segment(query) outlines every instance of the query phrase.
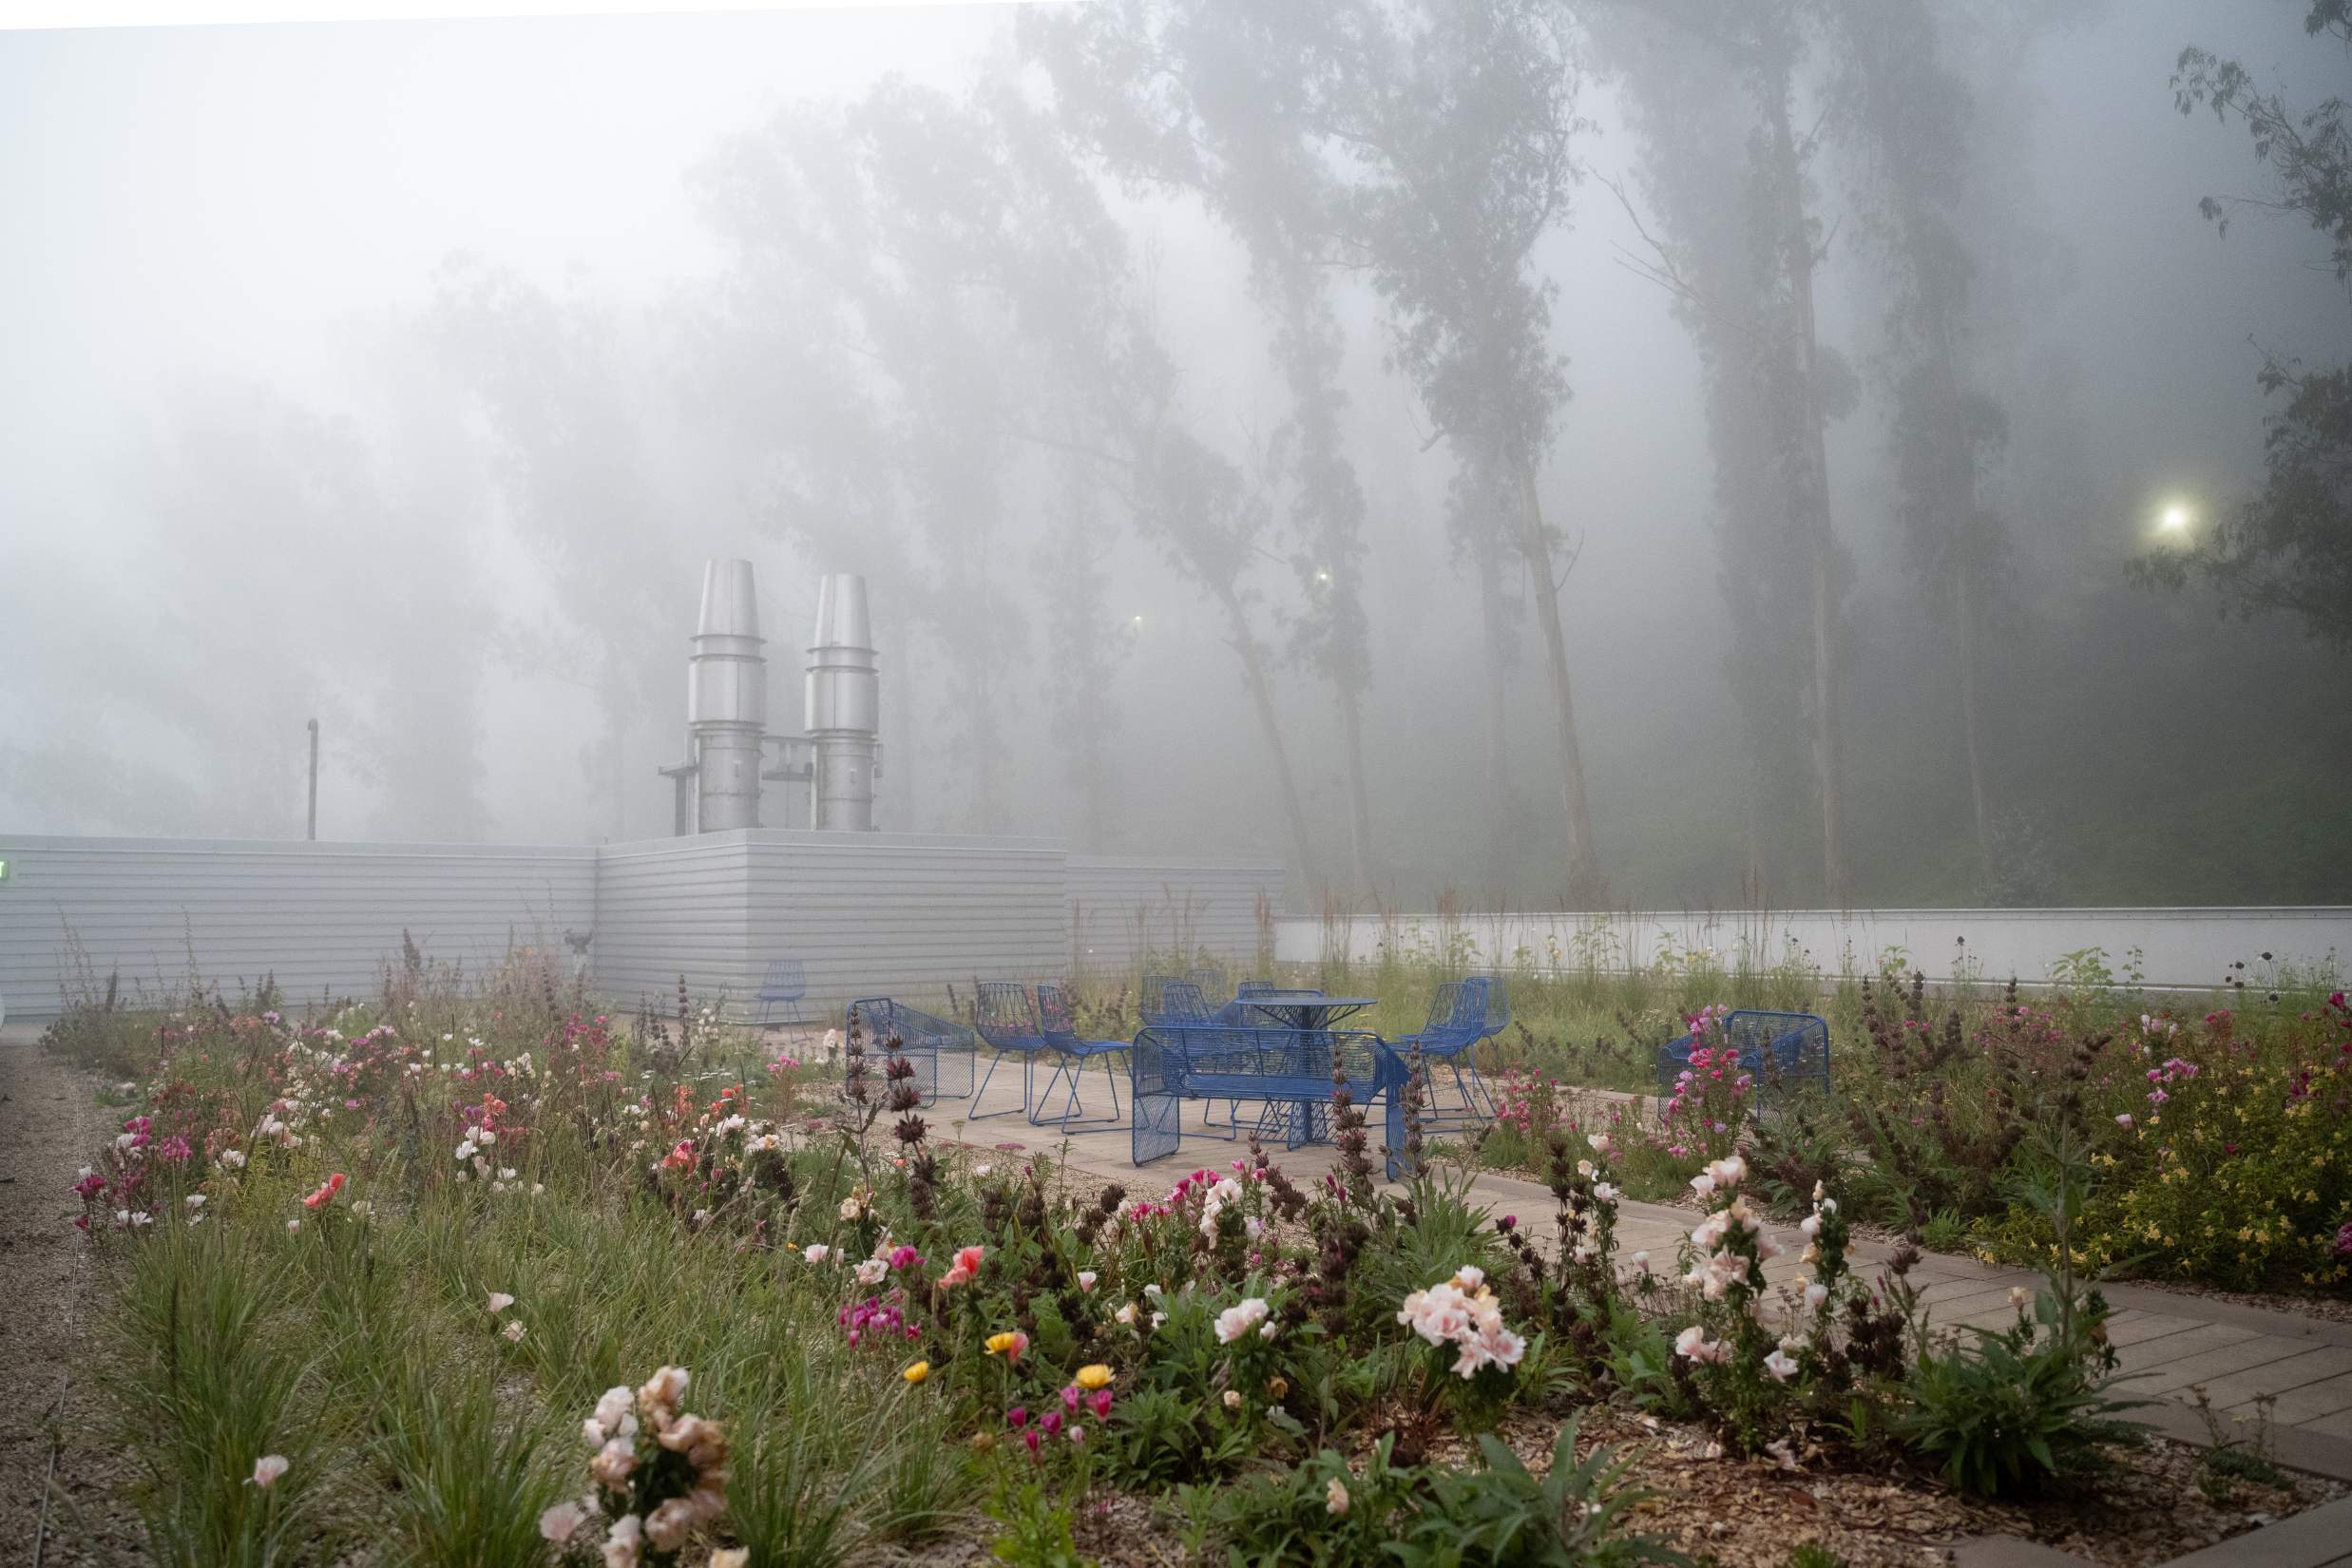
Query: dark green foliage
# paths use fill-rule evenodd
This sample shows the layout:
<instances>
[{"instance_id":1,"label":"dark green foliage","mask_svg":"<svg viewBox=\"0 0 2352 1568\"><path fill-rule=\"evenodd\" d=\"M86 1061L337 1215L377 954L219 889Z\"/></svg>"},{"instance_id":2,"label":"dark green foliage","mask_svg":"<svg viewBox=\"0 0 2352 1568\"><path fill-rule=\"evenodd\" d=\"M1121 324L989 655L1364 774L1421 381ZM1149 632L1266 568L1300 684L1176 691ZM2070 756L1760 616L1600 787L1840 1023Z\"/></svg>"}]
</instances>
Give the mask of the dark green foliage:
<instances>
[{"instance_id":1,"label":"dark green foliage","mask_svg":"<svg viewBox=\"0 0 2352 1568\"><path fill-rule=\"evenodd\" d=\"M1646 1536L1622 1534L1623 1516L1641 1499L1639 1493L1619 1486L1624 1466L1605 1448L1578 1461L1576 1455L1577 1423L1571 1422L1559 1431L1549 1472L1539 1481L1503 1442L1483 1434L1479 1440L1484 1469L1442 1469L1429 1473L1430 1498L1393 1550L1404 1568L1452 1568L1472 1563L1502 1568L1606 1568L1642 1562L1683 1564L1690 1560Z\"/></svg>"},{"instance_id":2,"label":"dark green foliage","mask_svg":"<svg viewBox=\"0 0 2352 1568\"><path fill-rule=\"evenodd\" d=\"M1897 1430L1916 1450L1937 1463L1943 1478L1961 1489L1985 1497L2031 1496L2044 1491L2064 1477L2079 1477L2096 1464L2103 1447L2132 1440L2136 1428L2108 1417L2120 1405L2107 1396L2110 1381L2094 1374L2081 1339L2059 1329L2054 1309L2045 1309L2041 1317L1998 1332L1978 1329L1975 1345L1922 1352L1906 1386L1912 1407L1898 1418Z\"/></svg>"}]
</instances>

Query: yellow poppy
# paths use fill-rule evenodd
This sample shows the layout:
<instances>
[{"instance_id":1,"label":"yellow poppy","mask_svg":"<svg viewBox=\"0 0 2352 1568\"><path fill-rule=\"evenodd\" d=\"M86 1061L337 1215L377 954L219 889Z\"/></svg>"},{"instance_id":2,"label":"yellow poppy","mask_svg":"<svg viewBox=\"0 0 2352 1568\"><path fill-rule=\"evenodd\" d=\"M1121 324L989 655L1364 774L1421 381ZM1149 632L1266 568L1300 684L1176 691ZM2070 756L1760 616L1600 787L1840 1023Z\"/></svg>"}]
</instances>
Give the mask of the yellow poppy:
<instances>
[{"instance_id":1,"label":"yellow poppy","mask_svg":"<svg viewBox=\"0 0 2352 1568\"><path fill-rule=\"evenodd\" d=\"M902 1373L903 1379L909 1385L919 1385L927 1379L931 1371L928 1360L920 1360L906 1367Z\"/></svg>"},{"instance_id":2,"label":"yellow poppy","mask_svg":"<svg viewBox=\"0 0 2352 1568\"><path fill-rule=\"evenodd\" d=\"M1081 1388L1089 1391L1098 1390L1109 1385L1113 1380L1114 1372L1104 1364L1091 1364L1080 1368L1075 1373L1074 1381Z\"/></svg>"}]
</instances>

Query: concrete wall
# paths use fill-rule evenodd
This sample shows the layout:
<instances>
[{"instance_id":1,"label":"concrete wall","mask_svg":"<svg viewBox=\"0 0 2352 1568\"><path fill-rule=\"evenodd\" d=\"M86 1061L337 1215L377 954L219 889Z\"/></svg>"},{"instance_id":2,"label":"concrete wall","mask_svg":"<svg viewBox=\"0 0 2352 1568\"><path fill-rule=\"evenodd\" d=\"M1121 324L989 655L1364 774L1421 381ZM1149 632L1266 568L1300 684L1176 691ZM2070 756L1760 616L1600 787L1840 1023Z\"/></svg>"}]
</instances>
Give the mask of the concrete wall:
<instances>
[{"instance_id":1,"label":"concrete wall","mask_svg":"<svg viewBox=\"0 0 2352 1568\"><path fill-rule=\"evenodd\" d=\"M1253 963L1259 943L1256 908L1261 892L1278 907L1284 891L1285 868L1275 861L1245 866L1205 861L1072 855L1067 866L1071 966L1082 972L1112 973L1133 970L1146 954L1207 953L1231 966Z\"/></svg>"},{"instance_id":2,"label":"concrete wall","mask_svg":"<svg viewBox=\"0 0 2352 1568\"><path fill-rule=\"evenodd\" d=\"M2224 983L2233 963L2245 961L2249 986L2280 966L2338 975L2352 955L2352 907L2230 908L1903 909L1845 911L1463 914L1449 922L1435 914L1367 917L1337 925L1314 918L1287 918L1278 923L1277 956L1285 962L1314 963L1328 950L1368 962L1387 944L1411 956L1456 950L1465 962L1486 966L1515 962L1519 954L1539 967L1622 969L1654 963L1661 953L1702 952L1727 969L1746 961L1769 968L1792 952L1828 976L1870 971L1890 951L1935 981L2047 982L2068 954L2098 949L2119 979L2133 966L2148 986L2204 988Z\"/></svg>"},{"instance_id":3,"label":"concrete wall","mask_svg":"<svg viewBox=\"0 0 2352 1568\"><path fill-rule=\"evenodd\" d=\"M13 1016L50 1017L59 1008L61 985L103 984L116 971L126 993L182 991L191 969L231 993L271 972L290 999L373 991L384 958L399 959L404 927L430 957L475 971L496 964L512 944L557 946L567 926L586 929L594 921L596 850L587 846L498 847L0 836L9 874L0 884L0 993Z\"/></svg>"}]
</instances>

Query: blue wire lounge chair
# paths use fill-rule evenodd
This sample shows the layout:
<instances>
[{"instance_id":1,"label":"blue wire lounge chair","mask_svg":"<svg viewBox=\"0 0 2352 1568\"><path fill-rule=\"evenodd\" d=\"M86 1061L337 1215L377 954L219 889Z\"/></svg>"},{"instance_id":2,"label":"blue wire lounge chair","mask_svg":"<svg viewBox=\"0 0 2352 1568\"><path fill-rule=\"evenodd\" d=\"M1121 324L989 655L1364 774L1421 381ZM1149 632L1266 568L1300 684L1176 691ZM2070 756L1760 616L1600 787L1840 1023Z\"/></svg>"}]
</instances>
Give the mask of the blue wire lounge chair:
<instances>
[{"instance_id":1,"label":"blue wire lounge chair","mask_svg":"<svg viewBox=\"0 0 2352 1568\"><path fill-rule=\"evenodd\" d=\"M802 1022L798 1004L807 995L805 966L800 959L777 959L768 966L755 998L759 1004L758 1024L763 1027L771 1022L772 1013L779 1006L784 1010L784 1022L798 1023Z\"/></svg>"},{"instance_id":2,"label":"blue wire lounge chair","mask_svg":"<svg viewBox=\"0 0 2352 1568\"><path fill-rule=\"evenodd\" d=\"M1060 985L1042 984L1036 987L1037 1016L1046 1042L1061 1059L1061 1067L1068 1076L1068 1092L1060 1117L1031 1117L1036 1124L1052 1124L1065 1130L1080 1126L1111 1127L1121 1121L1117 1077L1108 1059L1115 1055L1124 1057L1131 1048L1128 1041L1088 1041L1076 1034L1073 1012ZM1104 1079L1112 1096L1112 1113L1108 1118L1087 1117L1078 1099L1080 1080L1087 1061L1102 1058Z\"/></svg>"},{"instance_id":3,"label":"blue wire lounge chair","mask_svg":"<svg viewBox=\"0 0 2352 1568\"><path fill-rule=\"evenodd\" d=\"M1509 1021L1506 982L1500 977L1476 976L1442 984L1436 991L1423 1030L1391 1042L1400 1055L1408 1057L1417 1044L1430 1081L1429 1118L1436 1121L1466 1122L1495 1116L1497 1106L1492 1093L1476 1065L1474 1050L1478 1043L1500 1033ZM1451 1073L1459 1100L1458 1106L1442 1108L1436 1104L1436 1080L1441 1067Z\"/></svg>"},{"instance_id":4,"label":"blue wire lounge chair","mask_svg":"<svg viewBox=\"0 0 2352 1568\"><path fill-rule=\"evenodd\" d=\"M975 1023L978 1035L994 1052L972 1100L976 1108L996 1068L1009 1057L1018 1056L1022 1065L1022 1099L1019 1106L991 1112L977 1112L966 1119L974 1121L1006 1114L1016 1109L1035 1120L1034 1111L1038 1104L1033 1072L1039 1057L1051 1049L1039 1026L1026 987L1018 983L975 981Z\"/></svg>"},{"instance_id":5,"label":"blue wire lounge chair","mask_svg":"<svg viewBox=\"0 0 2352 1568\"><path fill-rule=\"evenodd\" d=\"M851 1002L845 1012L850 1031L864 1030L870 1066L877 1070L887 1049L893 1048L917 1070L916 1081L926 1103L972 1096L975 1034L967 1025L944 1020L886 998L869 998Z\"/></svg>"},{"instance_id":6,"label":"blue wire lounge chair","mask_svg":"<svg viewBox=\"0 0 2352 1568\"><path fill-rule=\"evenodd\" d=\"M1831 1089L1829 1031L1826 1021L1816 1015L1761 1010L1737 1010L1724 1016L1721 1023L1723 1044L1736 1050L1740 1069L1750 1076L1759 1107L1776 1103L1790 1092L1812 1090L1827 1095ZM1705 1042L1687 1033L1660 1047L1656 1062L1657 1080L1664 1094L1671 1096L1693 1051Z\"/></svg>"}]
</instances>

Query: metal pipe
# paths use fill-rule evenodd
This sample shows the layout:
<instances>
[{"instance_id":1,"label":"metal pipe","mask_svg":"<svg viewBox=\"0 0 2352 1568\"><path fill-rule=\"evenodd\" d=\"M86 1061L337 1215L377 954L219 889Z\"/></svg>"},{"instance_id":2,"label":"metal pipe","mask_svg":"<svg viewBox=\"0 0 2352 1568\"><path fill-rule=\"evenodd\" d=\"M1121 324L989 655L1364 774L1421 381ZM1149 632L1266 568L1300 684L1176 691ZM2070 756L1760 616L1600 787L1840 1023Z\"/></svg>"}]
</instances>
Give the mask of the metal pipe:
<instances>
[{"instance_id":1,"label":"metal pipe","mask_svg":"<svg viewBox=\"0 0 2352 1568\"><path fill-rule=\"evenodd\" d=\"M878 676L869 617L866 584L861 574L831 574L821 579L817 615L804 684L805 729L813 748L810 826L819 831L873 831L874 779L880 768Z\"/></svg>"},{"instance_id":2,"label":"metal pipe","mask_svg":"<svg viewBox=\"0 0 2352 1568\"><path fill-rule=\"evenodd\" d=\"M306 840L316 841L317 780L318 768L319 724L315 717L306 721L309 735L308 803Z\"/></svg>"}]
</instances>

